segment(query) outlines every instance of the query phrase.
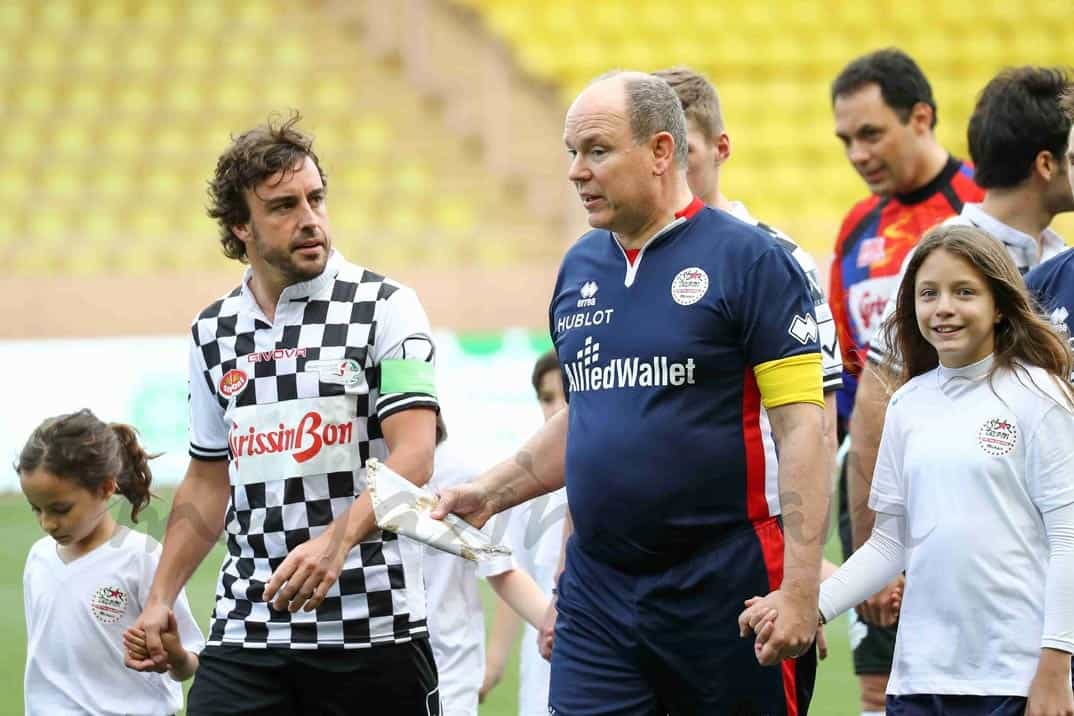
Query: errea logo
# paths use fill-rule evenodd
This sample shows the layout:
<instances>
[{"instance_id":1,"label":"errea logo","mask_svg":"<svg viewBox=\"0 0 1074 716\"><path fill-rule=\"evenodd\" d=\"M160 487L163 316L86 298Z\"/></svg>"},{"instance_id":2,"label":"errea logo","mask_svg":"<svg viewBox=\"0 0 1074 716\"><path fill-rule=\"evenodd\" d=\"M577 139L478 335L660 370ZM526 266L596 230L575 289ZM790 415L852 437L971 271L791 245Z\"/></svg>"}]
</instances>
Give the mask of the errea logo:
<instances>
[{"instance_id":1,"label":"errea logo","mask_svg":"<svg viewBox=\"0 0 1074 716\"><path fill-rule=\"evenodd\" d=\"M579 293L581 297L577 303L577 307L582 308L596 305L596 300L595 296L599 288L598 284L594 281L587 281L582 286Z\"/></svg>"},{"instance_id":2,"label":"errea logo","mask_svg":"<svg viewBox=\"0 0 1074 716\"><path fill-rule=\"evenodd\" d=\"M795 315L788 329L788 334L802 344L817 340L818 334L818 330L816 322L812 315L807 314L804 318L799 315Z\"/></svg>"}]
</instances>

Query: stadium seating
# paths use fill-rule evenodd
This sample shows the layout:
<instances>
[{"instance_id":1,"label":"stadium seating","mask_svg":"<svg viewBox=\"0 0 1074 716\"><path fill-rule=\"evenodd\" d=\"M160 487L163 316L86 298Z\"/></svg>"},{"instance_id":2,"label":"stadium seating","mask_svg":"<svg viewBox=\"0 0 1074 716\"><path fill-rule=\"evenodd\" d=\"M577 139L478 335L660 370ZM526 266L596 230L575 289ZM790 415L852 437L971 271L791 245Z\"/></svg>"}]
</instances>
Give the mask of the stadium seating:
<instances>
[{"instance_id":1,"label":"stadium seating","mask_svg":"<svg viewBox=\"0 0 1074 716\"><path fill-rule=\"evenodd\" d=\"M134 274L227 268L216 247L216 228L205 215L205 184L229 136L288 108L300 108L329 178L330 207L337 243L348 256L387 270L408 261L436 267L476 261L495 265L558 249L541 217L526 212L507 185L485 175L462 141L441 127L436 112L390 65L368 61L354 35L330 23L319 7L290 7L267 0L16 0L0 3L0 89L6 122L0 145L0 196L8 210L0 213L0 273L35 276Z\"/></svg>"},{"instance_id":2,"label":"stadium seating","mask_svg":"<svg viewBox=\"0 0 1074 716\"><path fill-rule=\"evenodd\" d=\"M847 61L874 48L896 45L914 55L932 81L939 106L938 133L944 145L960 156L966 156L965 126L977 93L993 73L1005 65L1070 63L1067 42L1055 28L1070 18L1071 4L1062 0L1028 0L1016 4L1001 0L953 0L941 4L924 0L881 0L865 3L757 1L732 5L708 0L680 0L670 5L656 0L547 0L525 3L514 0L455 0L480 15L486 28L512 45L520 65L534 77L557 86L564 107L593 76L613 67L653 70L683 63L707 75L719 88L733 142L733 158L724 174L728 194L745 201L755 214L793 234L820 258L829 252L839 220L855 199L864 196L864 186L848 166L833 135L828 95L829 83ZM1058 224L1074 236L1074 221L1065 217Z\"/></svg>"},{"instance_id":3,"label":"stadium seating","mask_svg":"<svg viewBox=\"0 0 1074 716\"><path fill-rule=\"evenodd\" d=\"M544 212L527 203L517 188L526 160L497 168L479 160L482 146L439 120L448 100L418 87L398 64L363 47L363 35L330 16L330 2L298 6L264 0L14 0L0 3L0 89L6 122L0 145L0 196L10 210L0 213L0 272L36 276L132 274L222 268L212 223L204 216L205 182L229 135L288 108L301 108L329 176L331 212L338 244L346 253L388 270L405 263L441 267L473 263L495 266L552 260L563 249L565 218L580 219L579 207L546 202ZM672 6L650 0L422 0L407 7L449 7L475 16L485 39L504 41L533 87L552 87L559 112L591 77L613 67L652 69L685 63L709 75L721 92L734 153L725 175L726 193L747 203L755 214L793 234L823 262L842 214L864 191L833 137L827 86L848 59L877 47L898 44L916 57L931 77L939 104L939 136L954 153L965 156L965 124L977 91L1003 65L1063 63L1065 46L1055 28L1070 15L1065 0L954 0L939 4L916 0L857 3L792 3L764 0L734 6L709 0L681 0ZM520 156L541 157L557 151L560 138L542 128L519 127ZM546 162L530 172L542 182L557 181L557 164ZM1074 234L1074 221L1063 217L1057 228ZM479 76L446 66L439 71L471 78ZM548 105L545 94L532 93L533 103Z\"/></svg>"}]
</instances>

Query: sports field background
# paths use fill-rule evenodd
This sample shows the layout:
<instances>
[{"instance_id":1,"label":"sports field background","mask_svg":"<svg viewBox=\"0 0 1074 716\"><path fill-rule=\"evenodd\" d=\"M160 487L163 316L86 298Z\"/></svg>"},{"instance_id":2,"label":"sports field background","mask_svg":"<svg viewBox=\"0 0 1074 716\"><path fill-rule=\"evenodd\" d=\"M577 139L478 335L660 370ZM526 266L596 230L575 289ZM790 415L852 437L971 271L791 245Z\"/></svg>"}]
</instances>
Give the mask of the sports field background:
<instances>
[{"instance_id":1,"label":"sports field background","mask_svg":"<svg viewBox=\"0 0 1074 716\"><path fill-rule=\"evenodd\" d=\"M25 627L22 592L22 569L30 547L42 534L23 496L18 493L0 493L0 544L4 545L0 558L0 574L4 575L0 585L0 642L4 647L0 652L0 716L22 713L23 704L23 675L25 663ZM858 713L857 686L851 670L846 631L846 617L841 617L827 628L830 656L819 668L817 691L810 713L816 716L849 716ZM216 575L223 555L223 545L218 545L195 573L188 586L188 594L194 614L203 630L207 631L208 616L212 606ZM481 716L514 716L517 711L518 663L517 644L505 677L480 710ZM161 490L159 495L141 515L138 527L161 539L166 522L171 490ZM124 501L114 504L113 512L118 519L129 524L129 511ZM834 541L829 541L828 557L837 562L838 549ZM488 608L491 590L482 590Z\"/></svg>"}]
</instances>

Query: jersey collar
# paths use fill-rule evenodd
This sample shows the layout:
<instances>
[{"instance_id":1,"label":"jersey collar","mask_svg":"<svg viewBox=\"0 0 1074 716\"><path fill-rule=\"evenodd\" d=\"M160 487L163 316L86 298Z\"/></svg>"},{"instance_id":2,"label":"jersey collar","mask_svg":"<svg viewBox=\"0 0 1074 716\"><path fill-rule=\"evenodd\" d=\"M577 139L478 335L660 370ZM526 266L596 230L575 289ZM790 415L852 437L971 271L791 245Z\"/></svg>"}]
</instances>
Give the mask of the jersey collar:
<instances>
[{"instance_id":1,"label":"jersey collar","mask_svg":"<svg viewBox=\"0 0 1074 716\"><path fill-rule=\"evenodd\" d=\"M704 204L698 197L694 196L688 205L674 214L675 218L646 241L632 261L613 232L608 232L611 239L622 255L626 268L624 285L628 287L633 284L647 249L661 239L671 233L674 229L690 220L703 208Z\"/></svg>"},{"instance_id":2,"label":"jersey collar","mask_svg":"<svg viewBox=\"0 0 1074 716\"><path fill-rule=\"evenodd\" d=\"M949 368L939 363L937 369L937 377L940 389L946 394L953 397L960 394L974 384L986 377L994 365L994 354L990 354L984 358L972 364L958 368Z\"/></svg>"},{"instance_id":3,"label":"jersey collar","mask_svg":"<svg viewBox=\"0 0 1074 716\"><path fill-rule=\"evenodd\" d=\"M910 205L922 202L934 195L950 182L961 167L960 161L949 155L946 163L943 168L934 178L924 185L909 192L895 195L896 199L904 205Z\"/></svg>"},{"instance_id":4,"label":"jersey collar","mask_svg":"<svg viewBox=\"0 0 1074 716\"><path fill-rule=\"evenodd\" d=\"M1004 244L1022 273L1043 261L1055 256L1066 248L1066 244L1058 234L1049 228L1045 228L1038 239L1000 221L983 210L980 203L968 203L963 206L960 216L975 226L985 231Z\"/></svg>"},{"instance_id":5,"label":"jersey collar","mask_svg":"<svg viewBox=\"0 0 1074 716\"><path fill-rule=\"evenodd\" d=\"M321 274L308 281L298 283L287 286L281 293L277 306L293 301L307 301L328 286L337 276L341 266L345 260L337 250L333 249ZM244 274L241 285L241 292L254 316L263 322L270 323L263 314L250 288L250 284L253 277L253 268L248 266Z\"/></svg>"}]
</instances>

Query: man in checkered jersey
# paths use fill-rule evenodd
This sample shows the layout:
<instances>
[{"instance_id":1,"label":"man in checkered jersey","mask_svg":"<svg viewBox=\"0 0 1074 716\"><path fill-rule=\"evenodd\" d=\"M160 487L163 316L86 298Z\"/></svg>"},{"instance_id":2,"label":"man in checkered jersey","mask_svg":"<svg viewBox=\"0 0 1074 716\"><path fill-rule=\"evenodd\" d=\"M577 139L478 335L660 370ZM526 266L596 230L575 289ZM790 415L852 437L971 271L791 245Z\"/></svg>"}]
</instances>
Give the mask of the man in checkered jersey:
<instances>
[{"instance_id":1,"label":"man in checkered jersey","mask_svg":"<svg viewBox=\"0 0 1074 716\"><path fill-rule=\"evenodd\" d=\"M432 474L437 404L433 379L433 350L427 318L415 294L404 286L346 261L332 246L323 175L309 139L296 129L297 115L279 126L270 122L240 135L220 158L210 188L210 216L218 221L225 254L250 265L240 286L202 312L193 323L190 362L190 467L175 497L160 564L141 622L158 666L166 666L159 639L176 594L224 530L228 549L218 581L212 627L188 708L190 714L347 713L360 703L367 713L438 714L437 675L427 636L420 545L377 530L365 483L367 458L375 456L417 484L424 484Z\"/></svg>"}]
</instances>

